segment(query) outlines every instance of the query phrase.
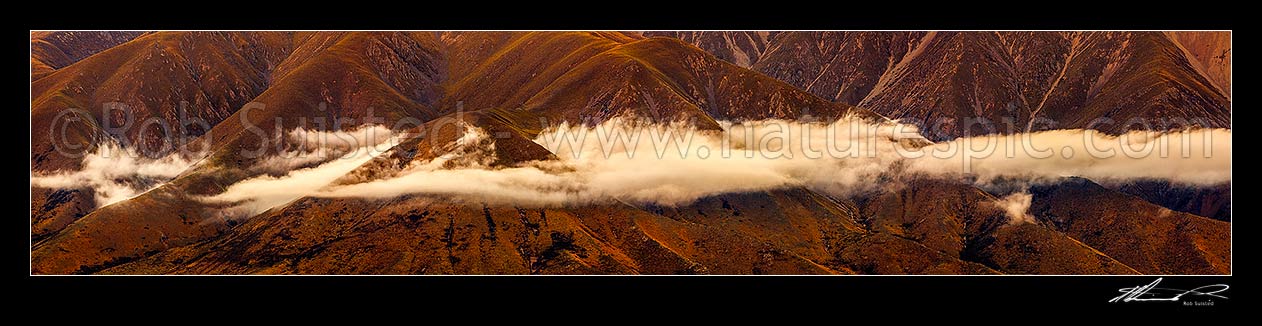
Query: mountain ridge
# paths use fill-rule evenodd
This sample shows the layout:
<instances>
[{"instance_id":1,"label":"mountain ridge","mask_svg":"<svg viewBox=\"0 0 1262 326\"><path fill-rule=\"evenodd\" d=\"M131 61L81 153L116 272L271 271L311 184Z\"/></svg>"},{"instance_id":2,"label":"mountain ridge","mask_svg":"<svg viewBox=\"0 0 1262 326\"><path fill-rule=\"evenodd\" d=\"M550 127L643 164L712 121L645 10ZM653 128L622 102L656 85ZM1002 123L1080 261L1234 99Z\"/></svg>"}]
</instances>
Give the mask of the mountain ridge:
<instances>
[{"instance_id":1,"label":"mountain ridge","mask_svg":"<svg viewBox=\"0 0 1262 326\"><path fill-rule=\"evenodd\" d=\"M1206 38L1204 47L1187 47L1168 34L953 33L663 32L160 32L144 34L77 60L32 81L32 126L52 131L67 108L97 108L116 100L134 109L137 120L177 121L181 100L193 99L187 108L210 124L185 149L207 150L208 157L159 187L105 207L93 207L92 190L32 187L32 274L414 274L1230 274L1230 223L1196 215L1223 211L1223 190L1181 193L1164 186L1104 187L1087 180L1069 179L1031 187L1030 222L1015 222L998 203L1001 197L963 181L914 175L884 175L872 181L876 190L844 199L800 187L712 195L675 206L614 202L558 206L498 205L441 195L406 195L388 199L301 197L246 218L231 214L232 204L205 201L236 183L268 174L257 167L265 158L295 147L285 136L297 128L333 132L360 127L371 116L412 123L386 126L399 136L432 128L448 119L489 132L495 170L556 157L532 140L545 128L562 122L594 125L616 117L638 116L657 122L689 122L699 129L718 129L717 121L857 117L877 120L977 116L1014 119L1026 131L1029 116L1051 117L1072 128L1093 117L1173 116L1206 117L1211 125L1230 124L1229 97L1220 92L1220 61L1186 59L1223 51L1220 38ZM450 152L467 130L453 128L406 139L333 182L347 184L381 179ZM72 125L71 141L89 150L114 139L133 149L163 141L140 129L113 136L92 121ZM32 173L72 171L82 163L56 155L52 136L33 134ZM87 110L88 120L118 122L116 117ZM354 119L346 125L314 124L315 119ZM943 129L940 139L978 130ZM1147 105L1140 111L1114 111L1131 103Z\"/></svg>"}]
</instances>

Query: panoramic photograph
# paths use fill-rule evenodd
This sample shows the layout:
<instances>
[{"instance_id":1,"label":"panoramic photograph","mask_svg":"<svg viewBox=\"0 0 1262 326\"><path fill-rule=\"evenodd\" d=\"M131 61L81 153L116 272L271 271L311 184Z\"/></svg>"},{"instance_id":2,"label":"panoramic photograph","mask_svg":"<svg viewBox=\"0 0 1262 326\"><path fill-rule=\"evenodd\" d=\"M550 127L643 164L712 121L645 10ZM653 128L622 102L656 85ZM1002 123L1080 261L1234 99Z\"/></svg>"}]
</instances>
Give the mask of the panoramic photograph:
<instances>
[{"instance_id":1,"label":"panoramic photograph","mask_svg":"<svg viewBox=\"0 0 1262 326\"><path fill-rule=\"evenodd\" d=\"M1226 275L1232 274L1231 31L105 31L30 31L30 275ZM1142 297L1162 279L1150 276L1120 292L1127 301ZM1224 298L1208 290L1188 290L1202 298Z\"/></svg>"}]
</instances>

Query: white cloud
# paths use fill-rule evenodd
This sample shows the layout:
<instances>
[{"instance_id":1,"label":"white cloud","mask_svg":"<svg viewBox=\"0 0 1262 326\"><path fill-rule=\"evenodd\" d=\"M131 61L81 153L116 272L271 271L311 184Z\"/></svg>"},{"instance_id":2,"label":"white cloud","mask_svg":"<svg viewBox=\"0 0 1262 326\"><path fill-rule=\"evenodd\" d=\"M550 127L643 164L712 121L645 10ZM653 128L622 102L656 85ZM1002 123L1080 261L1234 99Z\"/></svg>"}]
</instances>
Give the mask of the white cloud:
<instances>
[{"instance_id":1,"label":"white cloud","mask_svg":"<svg viewBox=\"0 0 1262 326\"><path fill-rule=\"evenodd\" d=\"M1023 223L1028 223L1037 224L1036 220L1028 211L1032 201L1032 195L1026 192L1020 192L1007 195L1007 196L997 199L994 203L1005 211L1005 215L1009 217L1009 224L1012 225Z\"/></svg>"},{"instance_id":2,"label":"white cloud","mask_svg":"<svg viewBox=\"0 0 1262 326\"><path fill-rule=\"evenodd\" d=\"M70 189L89 188L94 191L97 208L131 198L152 189L173 178L194 165L194 161L177 154L168 155L157 159L151 159L131 149L124 149L113 143L103 143L93 152L84 157L82 168L78 171L43 174L31 173L31 186L58 189Z\"/></svg>"},{"instance_id":3,"label":"white cloud","mask_svg":"<svg viewBox=\"0 0 1262 326\"><path fill-rule=\"evenodd\" d=\"M372 125L349 131L312 131L297 129L290 133L291 139L296 145L292 150L265 159L258 165L267 170L288 167L302 167L285 171L284 175L279 176L263 175L232 184L224 193L204 198L208 202L237 204L229 211L239 211L249 215L254 215L271 208L310 194L357 168L397 144L398 140L388 128ZM323 162L319 165L304 167L314 162Z\"/></svg>"},{"instance_id":4,"label":"white cloud","mask_svg":"<svg viewBox=\"0 0 1262 326\"><path fill-rule=\"evenodd\" d=\"M389 128L379 125L370 125L347 131L331 131L309 130L302 128L295 128L287 134L287 149L265 159L254 167L270 173L285 173L294 169L306 168L338 158L350 155L357 156L364 153L354 153L385 142L393 136L393 132Z\"/></svg>"},{"instance_id":5,"label":"white cloud","mask_svg":"<svg viewBox=\"0 0 1262 326\"><path fill-rule=\"evenodd\" d=\"M1231 181L1231 131L1227 129L1201 129L1170 132L1137 131L1115 136L1108 135L1092 130L1061 130L1024 134L971 137L934 145L925 151L928 155L910 161L909 170L937 174L972 174L979 177L979 182L987 182L999 177L1036 180L1057 178L1064 176L1081 176L1098 182L1119 181L1147 178L1167 180L1185 185L1206 185Z\"/></svg>"},{"instance_id":6,"label":"white cloud","mask_svg":"<svg viewBox=\"0 0 1262 326\"><path fill-rule=\"evenodd\" d=\"M414 162L392 177L355 184L328 184L366 162L376 155L348 156L316 167L296 170L280 177L264 176L240 182L215 199L234 201L253 201L257 212L302 196L386 198L409 194L447 195L466 200L528 206L555 206L617 201L671 205L685 204L708 195L801 186L840 196L875 187L882 176L913 173L943 176L974 175L980 184L1003 177L1039 182L1070 175L1098 179L1160 178L1188 184L1208 184L1230 181L1230 130L1220 129L1168 133L1136 132L1117 137L1077 129L1019 135L978 137L931 145L912 126L895 123L873 123L857 119L842 119L832 123L801 123L777 119L724 125L724 131L695 130L684 125L654 125L619 118L591 127L563 125L543 131L534 141L558 156L556 160L524 162L510 167L492 167L494 143L484 131L468 129L452 154L429 161ZM1004 204L1028 207L1028 196L1005 197ZM1141 156L1133 153L1147 144L1153 144L1151 155ZM1042 157L1039 149L1056 148L1052 157ZM971 150L962 150L960 145L972 145ZM987 143L998 144L983 152Z\"/></svg>"}]
</instances>

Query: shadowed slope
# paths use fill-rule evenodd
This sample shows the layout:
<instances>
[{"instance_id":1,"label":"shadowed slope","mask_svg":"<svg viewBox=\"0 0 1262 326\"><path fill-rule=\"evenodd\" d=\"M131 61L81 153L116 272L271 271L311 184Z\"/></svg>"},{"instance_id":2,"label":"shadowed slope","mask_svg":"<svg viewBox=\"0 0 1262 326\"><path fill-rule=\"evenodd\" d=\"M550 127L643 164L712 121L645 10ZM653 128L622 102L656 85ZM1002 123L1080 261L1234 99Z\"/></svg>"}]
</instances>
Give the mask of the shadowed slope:
<instances>
[{"instance_id":1,"label":"shadowed slope","mask_svg":"<svg viewBox=\"0 0 1262 326\"><path fill-rule=\"evenodd\" d=\"M997 203L997 198L973 186L947 180L912 177L901 182L890 185L888 189L867 201L864 207L865 221L873 231L916 242L947 256L984 265L1004 273L1021 274L1137 274L1140 273L1078 241L1046 226L1013 221Z\"/></svg>"},{"instance_id":2,"label":"shadowed slope","mask_svg":"<svg viewBox=\"0 0 1262 326\"><path fill-rule=\"evenodd\" d=\"M1229 223L1167 209L1132 196L1109 190L1085 179L1073 178L1054 186L1033 187L1034 201L1029 211L1040 220L1143 273L1158 274L1225 274L1230 272L1231 235Z\"/></svg>"},{"instance_id":3,"label":"shadowed slope","mask_svg":"<svg viewBox=\"0 0 1262 326\"><path fill-rule=\"evenodd\" d=\"M75 31L64 31L48 32L32 31L31 36L31 81L37 80L57 70L97 53L126 42L145 33L133 31L99 31L95 32Z\"/></svg>"}]
</instances>

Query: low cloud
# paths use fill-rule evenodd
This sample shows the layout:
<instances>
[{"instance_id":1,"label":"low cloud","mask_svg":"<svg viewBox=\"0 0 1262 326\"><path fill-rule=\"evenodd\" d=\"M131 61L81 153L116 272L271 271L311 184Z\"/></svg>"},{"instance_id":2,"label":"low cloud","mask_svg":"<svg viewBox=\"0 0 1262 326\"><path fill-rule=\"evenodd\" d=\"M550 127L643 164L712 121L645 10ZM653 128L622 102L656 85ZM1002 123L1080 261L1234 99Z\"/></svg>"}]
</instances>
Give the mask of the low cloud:
<instances>
[{"instance_id":1,"label":"low cloud","mask_svg":"<svg viewBox=\"0 0 1262 326\"><path fill-rule=\"evenodd\" d=\"M1026 192L1020 192L1007 195L993 202L1005 211L1005 215L1009 217L1009 224L1014 225L1024 223L1037 224L1036 220L1028 211L1032 201L1032 195Z\"/></svg>"},{"instance_id":2,"label":"low cloud","mask_svg":"<svg viewBox=\"0 0 1262 326\"><path fill-rule=\"evenodd\" d=\"M350 156L372 155L368 153L355 153L370 149L391 139L393 133L390 129L380 125L370 125L346 131L331 131L309 130L302 128L295 128L284 136L288 139L278 144L284 144L287 148L257 164L254 168L270 173L286 173L293 170L307 168L339 158Z\"/></svg>"},{"instance_id":3,"label":"low cloud","mask_svg":"<svg viewBox=\"0 0 1262 326\"><path fill-rule=\"evenodd\" d=\"M820 126L773 120L726 126L726 131L697 130L685 125L658 125L615 119L594 127L564 125L547 130L535 139L536 143L554 153L559 160L525 162L513 167L493 168L477 163L452 168L444 158L412 165L397 177L357 184L328 187L307 194L319 197L362 197L385 198L406 194L437 194L501 204L526 205L567 205L620 201L629 203L684 204L709 195L803 186L839 194L875 186L871 180L887 170L894 148L899 146L896 124L872 124L858 120L840 121L832 125L838 135L806 132ZM845 142L832 153L845 158L832 159L826 154L817 155L808 149L795 147L799 141L825 146L827 137ZM455 150L473 155L493 155L494 150L484 149L479 151ZM793 139L760 141L781 134L787 135ZM923 140L912 132L902 136ZM487 144L480 140L468 144ZM869 152L882 154L865 156Z\"/></svg>"},{"instance_id":4,"label":"low cloud","mask_svg":"<svg viewBox=\"0 0 1262 326\"><path fill-rule=\"evenodd\" d=\"M381 154L398 143L398 139L388 128L372 125L349 131L332 131L328 132L297 129L289 133L292 149L264 160L255 167L274 173L279 169L285 174L276 176L266 174L232 184L221 194L204 198L207 202L235 204L229 211L252 216L271 208L311 194ZM312 166L316 161L321 164Z\"/></svg>"},{"instance_id":5,"label":"low cloud","mask_svg":"<svg viewBox=\"0 0 1262 326\"><path fill-rule=\"evenodd\" d=\"M376 124L345 131L322 131L297 128L284 135L284 141L278 143L284 148L250 168L263 173L281 175L281 177L262 176L232 185L229 191L211 200L250 202L241 207L250 212L262 206L270 207L298 197L287 195L291 193L300 195L307 193L301 189L315 189L346 173L397 143L395 135L390 129ZM124 148L114 143L104 143L94 152L84 157L81 170L76 171L41 174L32 173L31 186L58 189L91 189L95 195L96 206L101 207L131 198L162 185L195 165L196 160L187 159L177 153L158 158L150 158L129 148ZM205 157L195 153L192 157Z\"/></svg>"},{"instance_id":6,"label":"low cloud","mask_svg":"<svg viewBox=\"0 0 1262 326\"><path fill-rule=\"evenodd\" d=\"M1109 135L1092 130L1061 130L1024 134L984 136L959 139L927 147L924 156L908 159L908 170L938 175L969 175L977 177L980 184L1000 178L1035 181L1056 179L1067 176L1079 176L1099 182L1125 181L1139 179L1160 179L1183 185L1200 186L1231 181L1231 131L1227 129L1198 129L1167 132L1135 131L1120 135Z\"/></svg>"},{"instance_id":7,"label":"low cloud","mask_svg":"<svg viewBox=\"0 0 1262 326\"><path fill-rule=\"evenodd\" d=\"M723 130L697 130L685 124L662 125L617 118L595 126L562 125L544 130L534 141L558 156L556 160L521 162L512 166L489 166L495 152L488 134L470 126L452 154L431 160L412 162L393 177L354 184L329 185L335 179L359 167L376 155L350 156L314 167L295 170L281 177L265 176L240 182L215 199L253 202L251 211L258 212L303 196L330 197L387 198L412 194L441 195L472 201L528 206L577 205L615 201L669 205L685 204L709 195L802 186L841 197L876 187L882 178L906 173L946 177L972 176L981 185L998 179L1043 182L1075 175L1095 180L1163 179L1182 184L1203 185L1230 181L1230 129L1208 129L1168 132L1134 132L1115 137L1085 130L1066 130L1017 135L972 137L934 145L920 136L914 126L847 118L830 123L803 123L780 120L721 123ZM1029 197L1019 194L1001 199L1005 208L1014 207L1009 214L1024 219Z\"/></svg>"},{"instance_id":8,"label":"low cloud","mask_svg":"<svg viewBox=\"0 0 1262 326\"><path fill-rule=\"evenodd\" d=\"M76 189L87 188L93 190L96 207L101 207L134 197L156 187L173 178L194 165L194 161L175 154L154 159L143 155L131 149L124 149L113 143L103 143L93 152L84 157L82 168L78 171L43 174L32 173L30 186L57 189Z\"/></svg>"}]
</instances>

